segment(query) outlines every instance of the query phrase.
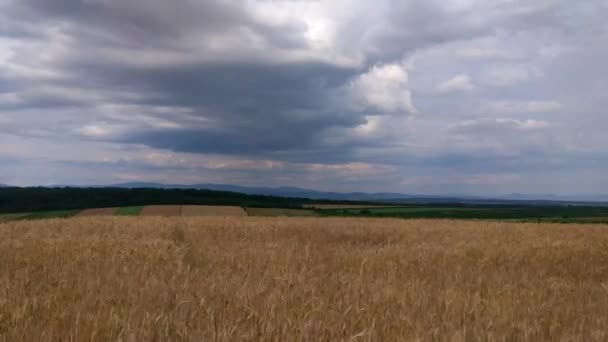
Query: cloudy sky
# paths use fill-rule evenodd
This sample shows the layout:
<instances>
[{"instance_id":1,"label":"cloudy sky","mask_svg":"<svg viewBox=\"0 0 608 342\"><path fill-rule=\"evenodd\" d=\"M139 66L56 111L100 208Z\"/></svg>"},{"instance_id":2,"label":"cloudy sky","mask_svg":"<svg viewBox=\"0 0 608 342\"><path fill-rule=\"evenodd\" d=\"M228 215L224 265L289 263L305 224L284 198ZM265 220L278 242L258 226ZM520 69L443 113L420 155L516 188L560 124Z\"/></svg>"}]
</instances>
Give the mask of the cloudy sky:
<instances>
[{"instance_id":1,"label":"cloudy sky","mask_svg":"<svg viewBox=\"0 0 608 342\"><path fill-rule=\"evenodd\" d=\"M226 183L243 185L296 186L335 191L395 191L412 193L493 195L516 192L529 193L587 194L608 193L608 95L608 2L604 0L315 0L0 0L0 182L16 185L97 184L137 181L173 183Z\"/></svg>"}]
</instances>

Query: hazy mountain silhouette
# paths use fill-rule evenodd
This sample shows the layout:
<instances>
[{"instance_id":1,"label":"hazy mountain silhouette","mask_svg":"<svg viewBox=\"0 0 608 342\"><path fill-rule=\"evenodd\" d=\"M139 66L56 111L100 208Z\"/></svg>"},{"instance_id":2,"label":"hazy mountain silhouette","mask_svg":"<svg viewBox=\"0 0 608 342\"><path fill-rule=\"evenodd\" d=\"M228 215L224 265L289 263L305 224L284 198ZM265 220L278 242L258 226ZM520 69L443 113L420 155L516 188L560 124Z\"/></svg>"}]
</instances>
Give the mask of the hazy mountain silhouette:
<instances>
[{"instance_id":1,"label":"hazy mountain silhouette","mask_svg":"<svg viewBox=\"0 0 608 342\"><path fill-rule=\"evenodd\" d=\"M194 184L190 185L176 184L165 184L145 182L130 182L108 185L108 187L131 188L189 189L201 189L236 192L254 195L263 195L285 197L294 197L316 199L359 201L408 202L412 201L433 202L456 202L479 203L530 202L583 202L587 201L600 202L608 201L608 195L572 196L561 196L553 194L524 194L516 193L505 195L486 197L454 194L438 195L426 195L384 192L375 193L355 192L342 193L338 192L326 192L296 187L253 187L223 184Z\"/></svg>"}]
</instances>

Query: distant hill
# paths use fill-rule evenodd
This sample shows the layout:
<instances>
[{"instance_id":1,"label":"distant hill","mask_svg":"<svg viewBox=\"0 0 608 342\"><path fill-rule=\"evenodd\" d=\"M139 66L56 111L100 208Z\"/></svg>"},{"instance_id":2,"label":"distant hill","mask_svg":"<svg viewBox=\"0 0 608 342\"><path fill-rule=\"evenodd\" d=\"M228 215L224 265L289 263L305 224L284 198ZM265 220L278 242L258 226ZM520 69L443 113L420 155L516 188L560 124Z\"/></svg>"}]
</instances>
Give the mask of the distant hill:
<instances>
[{"instance_id":1,"label":"distant hill","mask_svg":"<svg viewBox=\"0 0 608 342\"><path fill-rule=\"evenodd\" d=\"M377 193L351 192L347 193L333 192L326 192L294 187L253 187L223 184L193 184L189 185L179 184L166 184L147 182L129 182L108 185L94 186L89 187L108 187L133 189L140 188L163 189L193 189L234 192L251 195L259 195L296 198L306 198L316 200L373 202L394 203L452 203L491 204L515 204L519 203L538 204L563 204L608 203L608 195L597 195L563 196L552 194L528 194L514 193L488 197L453 194L437 195L429 195L394 193L387 193L383 192ZM55 185L54 187L75 187L72 185Z\"/></svg>"},{"instance_id":2,"label":"distant hill","mask_svg":"<svg viewBox=\"0 0 608 342\"><path fill-rule=\"evenodd\" d=\"M526 201L537 201L541 200L550 201L581 201L604 202L608 202L608 195L598 195L576 196L563 196L551 194L528 194L514 193L509 195L500 196L499 198L507 200Z\"/></svg>"},{"instance_id":3,"label":"distant hill","mask_svg":"<svg viewBox=\"0 0 608 342\"><path fill-rule=\"evenodd\" d=\"M132 182L128 183L124 183L108 185L108 187L129 188L149 188L172 189L202 189L218 191L226 191L235 192L253 195L260 195L284 197L290 197L316 199L338 200L351 201L379 201L400 198L418 198L426 196L414 196L405 194L393 193L373 193L353 192L349 193L329 192L325 192L295 187L278 187L274 188L268 187L251 187L222 184L196 184L188 185L166 184L139 182Z\"/></svg>"},{"instance_id":4,"label":"distant hill","mask_svg":"<svg viewBox=\"0 0 608 342\"><path fill-rule=\"evenodd\" d=\"M420 202L431 203L480 203L505 204L523 202L541 203L562 202L608 202L608 195L582 196L561 196L550 194L521 194L515 193L491 198L487 197L460 195L426 195L395 193L375 193L353 192L348 193L332 192L325 192L295 187L251 187L222 184L199 184L187 185L134 182L109 185L109 187L128 188L184 189L204 189L208 190L237 192L252 195L263 195L270 196L304 198L322 200L376 202L405 203L416 203Z\"/></svg>"}]
</instances>

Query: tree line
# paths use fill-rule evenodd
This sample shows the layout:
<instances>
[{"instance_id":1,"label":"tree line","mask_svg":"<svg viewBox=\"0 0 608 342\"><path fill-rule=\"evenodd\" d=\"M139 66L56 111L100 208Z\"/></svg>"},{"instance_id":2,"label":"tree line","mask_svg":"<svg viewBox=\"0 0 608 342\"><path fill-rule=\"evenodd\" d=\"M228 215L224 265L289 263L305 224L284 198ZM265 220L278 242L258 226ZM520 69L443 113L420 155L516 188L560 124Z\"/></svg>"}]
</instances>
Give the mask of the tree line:
<instances>
[{"instance_id":1,"label":"tree line","mask_svg":"<svg viewBox=\"0 0 608 342\"><path fill-rule=\"evenodd\" d=\"M29 188L0 188L0 213L11 213L56 210L63 210L114 207L149 205L230 205L246 207L277 208L300 208L305 204L312 203L312 200L297 198L288 198L258 195L249 195L240 193L192 189L165 189L143 188L130 189L120 188L56 188L33 187ZM315 204L327 201L314 201Z\"/></svg>"}]
</instances>

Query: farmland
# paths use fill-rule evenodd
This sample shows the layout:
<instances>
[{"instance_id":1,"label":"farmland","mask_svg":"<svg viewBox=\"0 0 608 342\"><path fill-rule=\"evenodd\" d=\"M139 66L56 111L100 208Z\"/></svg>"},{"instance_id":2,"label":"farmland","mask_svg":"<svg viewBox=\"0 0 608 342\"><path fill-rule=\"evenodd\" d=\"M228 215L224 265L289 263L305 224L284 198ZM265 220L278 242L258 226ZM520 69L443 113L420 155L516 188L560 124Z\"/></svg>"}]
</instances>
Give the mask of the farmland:
<instances>
[{"instance_id":1,"label":"farmland","mask_svg":"<svg viewBox=\"0 0 608 342\"><path fill-rule=\"evenodd\" d=\"M608 205L600 203L534 202L495 203L491 201L480 203L379 203L324 201L299 198L286 198L204 190L174 189L62 188L1 188L0 193L0 214L9 216L0 217L0 221L19 219L38 219L68 217L76 215L116 216L164 216L168 217L191 216L232 216L303 217L310 216L333 217L362 217L416 219L424 218L447 219L461 219L577 223L608 223Z\"/></svg>"},{"instance_id":2,"label":"farmland","mask_svg":"<svg viewBox=\"0 0 608 342\"><path fill-rule=\"evenodd\" d=\"M292 209L270 208L247 208L247 212L249 216L275 217L313 217L318 215L314 210Z\"/></svg>"},{"instance_id":3,"label":"farmland","mask_svg":"<svg viewBox=\"0 0 608 342\"><path fill-rule=\"evenodd\" d=\"M237 217L242 216L265 217L358 217L414 219L457 219L492 220L526 222L569 223L582 223L591 224L608 223L608 207L558 206L453 206L447 207L435 205L422 205L402 207L358 206L346 205L340 209L338 205L332 205L330 209L258 208L231 206L164 205L154 205L150 206L141 206L76 210L40 211L30 213L12 214L4 214L0 216L0 221L27 220L55 218L63 218L75 216L97 216L200 217L225 216Z\"/></svg>"},{"instance_id":4,"label":"farmland","mask_svg":"<svg viewBox=\"0 0 608 342\"><path fill-rule=\"evenodd\" d=\"M605 226L592 225L512 223L483 221L373 219L367 218L280 218L232 217L179 218L147 217L79 217L68 219L22 221L0 224L0 341L105 340L351 340L517 340L544 341L567 340L602 341L608 339L608 231Z\"/></svg>"},{"instance_id":5,"label":"farmland","mask_svg":"<svg viewBox=\"0 0 608 342\"><path fill-rule=\"evenodd\" d=\"M35 212L24 215L15 215L14 218L18 220L36 220L54 218L67 218L72 217L77 215L81 211L75 210L58 210L54 211L47 211Z\"/></svg>"},{"instance_id":6,"label":"farmland","mask_svg":"<svg viewBox=\"0 0 608 342\"><path fill-rule=\"evenodd\" d=\"M95 209L88 209L80 211L77 215L78 216L83 216L87 217L94 216L111 216L115 214L118 209L119 208L99 208Z\"/></svg>"},{"instance_id":7,"label":"farmland","mask_svg":"<svg viewBox=\"0 0 608 342\"><path fill-rule=\"evenodd\" d=\"M29 214L23 213L21 214L4 214L0 215L0 223L9 221L16 220L25 216Z\"/></svg>"},{"instance_id":8,"label":"farmland","mask_svg":"<svg viewBox=\"0 0 608 342\"><path fill-rule=\"evenodd\" d=\"M243 208L234 206L191 206L182 206L181 215L185 217L194 217L217 216L247 216L247 212Z\"/></svg>"},{"instance_id":9,"label":"farmland","mask_svg":"<svg viewBox=\"0 0 608 342\"><path fill-rule=\"evenodd\" d=\"M321 210L332 209L360 209L381 208L387 208L391 206L381 205L359 204L358 205L352 204L341 204L307 204L303 205L304 208L311 209L317 209Z\"/></svg>"},{"instance_id":10,"label":"farmland","mask_svg":"<svg viewBox=\"0 0 608 342\"><path fill-rule=\"evenodd\" d=\"M115 215L120 216L139 216L142 210L143 210L143 206L134 206L130 207L126 207L118 208L114 213Z\"/></svg>"},{"instance_id":11,"label":"farmland","mask_svg":"<svg viewBox=\"0 0 608 342\"><path fill-rule=\"evenodd\" d=\"M54 211L42 211L26 214L6 214L0 215L0 222L4 222L20 220L48 219L53 218L65 218L74 216L85 217L131 216L154 217L198 217L221 216L248 216L248 213L243 208L234 206L220 206L170 205L155 205L151 206L141 206L114 208L102 208L78 210ZM304 215L283 215L282 212L290 212L290 209L255 209L254 211L258 210L256 216L306 216ZM302 209L301 212L307 212Z\"/></svg>"},{"instance_id":12,"label":"farmland","mask_svg":"<svg viewBox=\"0 0 608 342\"><path fill-rule=\"evenodd\" d=\"M559 222L608 222L608 207L574 206L568 206L510 205L454 205L450 206L434 205L412 205L399 207L366 207L354 208L350 207L319 210L317 211L324 216L361 217L387 217L412 219L423 218L456 219L478 219L501 220L525 220Z\"/></svg>"},{"instance_id":13,"label":"farmland","mask_svg":"<svg viewBox=\"0 0 608 342\"><path fill-rule=\"evenodd\" d=\"M80 210L96 208L123 207L134 207L156 205L199 205L277 208L300 208L311 200L268 196L248 195L239 193L204 190L186 189L152 189L142 188L132 189L110 188L0 188L0 213L43 212L65 210Z\"/></svg>"},{"instance_id":14,"label":"farmland","mask_svg":"<svg viewBox=\"0 0 608 342\"><path fill-rule=\"evenodd\" d=\"M158 206L155 205L151 206L145 206L139 215L144 216L157 216L172 217L181 216L181 211L182 206L176 205L172 205Z\"/></svg>"}]
</instances>

